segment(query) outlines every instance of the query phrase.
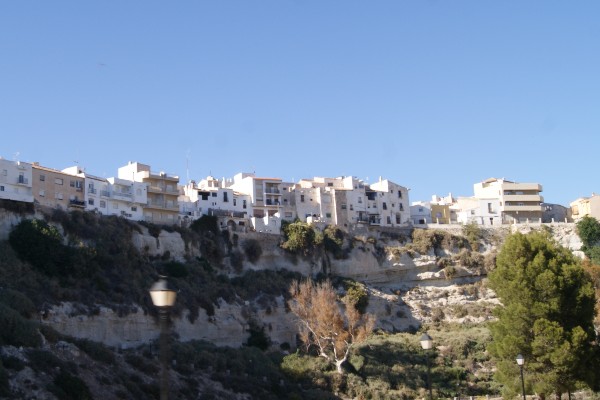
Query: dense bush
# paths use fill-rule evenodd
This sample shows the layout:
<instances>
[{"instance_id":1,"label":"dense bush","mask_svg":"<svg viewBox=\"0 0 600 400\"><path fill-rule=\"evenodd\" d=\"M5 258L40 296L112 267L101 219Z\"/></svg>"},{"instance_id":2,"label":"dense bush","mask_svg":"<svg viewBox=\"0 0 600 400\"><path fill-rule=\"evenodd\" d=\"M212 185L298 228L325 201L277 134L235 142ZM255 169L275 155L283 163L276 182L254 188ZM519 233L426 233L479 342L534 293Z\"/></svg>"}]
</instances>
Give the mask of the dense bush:
<instances>
[{"instance_id":1,"label":"dense bush","mask_svg":"<svg viewBox=\"0 0 600 400\"><path fill-rule=\"evenodd\" d=\"M248 239L244 241L242 246L245 254L249 262L255 264L259 260L262 253L262 249L260 243L255 239Z\"/></svg>"},{"instance_id":2,"label":"dense bush","mask_svg":"<svg viewBox=\"0 0 600 400\"><path fill-rule=\"evenodd\" d=\"M365 285L361 283L348 279L344 279L342 283L346 292L345 297L349 299L351 304L354 304L355 308L362 314L364 314L368 305L369 299L368 292Z\"/></svg>"},{"instance_id":3,"label":"dense bush","mask_svg":"<svg viewBox=\"0 0 600 400\"><path fill-rule=\"evenodd\" d=\"M453 251L458 248L459 249L464 248L467 242L464 237L457 236L442 230L420 229L414 229L412 235L412 242L407 247L411 250L418 252L420 254L426 254L432 249L436 255L440 250Z\"/></svg>"},{"instance_id":4,"label":"dense bush","mask_svg":"<svg viewBox=\"0 0 600 400\"><path fill-rule=\"evenodd\" d=\"M26 319L18 312L3 304L0 304L0 345L7 345L33 347L37 347L41 345L41 338L37 330L38 325L35 323Z\"/></svg>"},{"instance_id":5,"label":"dense bush","mask_svg":"<svg viewBox=\"0 0 600 400\"><path fill-rule=\"evenodd\" d=\"M15 290L8 289L4 289L0 288L0 304L3 304L16 311L24 318L30 318L37 314L37 310L34 304L27 296L20 292Z\"/></svg>"},{"instance_id":6,"label":"dense bush","mask_svg":"<svg viewBox=\"0 0 600 400\"><path fill-rule=\"evenodd\" d=\"M56 377L53 382L53 385L50 385L49 390L58 397L59 400L92 400L93 398L87 385L80 378L62 370Z\"/></svg>"},{"instance_id":7,"label":"dense bush","mask_svg":"<svg viewBox=\"0 0 600 400\"><path fill-rule=\"evenodd\" d=\"M218 237L220 231L218 223L218 218L215 216L203 215L198 219L197 219L190 225L190 229L195 232L201 234L205 234L209 232Z\"/></svg>"},{"instance_id":8,"label":"dense bush","mask_svg":"<svg viewBox=\"0 0 600 400\"><path fill-rule=\"evenodd\" d=\"M303 222L296 222L286 225L284 231L284 241L281 246L284 249L292 253L305 255L309 255L320 243L318 234L311 225Z\"/></svg>"},{"instance_id":9,"label":"dense bush","mask_svg":"<svg viewBox=\"0 0 600 400\"><path fill-rule=\"evenodd\" d=\"M483 232L480 226L474 222L467 224L463 225L462 229L462 233L467 239L471 248L474 252L479 250L479 243L483 236Z\"/></svg>"},{"instance_id":10,"label":"dense bush","mask_svg":"<svg viewBox=\"0 0 600 400\"><path fill-rule=\"evenodd\" d=\"M341 259L347 256L344 252L343 248L344 240L344 232L335 225L328 225L323 231L323 245L326 251L330 252L334 257L336 259Z\"/></svg>"}]
</instances>

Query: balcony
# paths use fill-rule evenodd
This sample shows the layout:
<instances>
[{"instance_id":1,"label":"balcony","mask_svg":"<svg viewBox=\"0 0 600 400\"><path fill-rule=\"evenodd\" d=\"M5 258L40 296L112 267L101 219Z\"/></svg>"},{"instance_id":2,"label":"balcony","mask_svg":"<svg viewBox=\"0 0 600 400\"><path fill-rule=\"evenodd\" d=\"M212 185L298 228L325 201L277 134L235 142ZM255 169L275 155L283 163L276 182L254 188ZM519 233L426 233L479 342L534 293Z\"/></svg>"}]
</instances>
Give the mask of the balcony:
<instances>
[{"instance_id":1,"label":"balcony","mask_svg":"<svg viewBox=\"0 0 600 400\"><path fill-rule=\"evenodd\" d=\"M542 212L542 206L540 205L506 205L502 208L504 212Z\"/></svg>"},{"instance_id":2,"label":"balcony","mask_svg":"<svg viewBox=\"0 0 600 400\"><path fill-rule=\"evenodd\" d=\"M538 194L505 194L503 197L505 202L543 202L543 197Z\"/></svg>"},{"instance_id":3,"label":"balcony","mask_svg":"<svg viewBox=\"0 0 600 400\"><path fill-rule=\"evenodd\" d=\"M120 199L130 201L132 200L132 193L117 192L113 192L112 195L115 199Z\"/></svg>"},{"instance_id":4,"label":"balcony","mask_svg":"<svg viewBox=\"0 0 600 400\"><path fill-rule=\"evenodd\" d=\"M145 207L147 208L151 208L163 210L179 212L179 205L176 203L160 201L150 201L150 199Z\"/></svg>"},{"instance_id":5,"label":"balcony","mask_svg":"<svg viewBox=\"0 0 600 400\"><path fill-rule=\"evenodd\" d=\"M26 178L22 176L19 176L17 179L17 184L22 185L27 185L29 184L29 180Z\"/></svg>"},{"instance_id":6,"label":"balcony","mask_svg":"<svg viewBox=\"0 0 600 400\"><path fill-rule=\"evenodd\" d=\"M519 191L532 191L541 192L543 187L539 184L533 183L507 183L505 182L502 186L502 190Z\"/></svg>"},{"instance_id":7,"label":"balcony","mask_svg":"<svg viewBox=\"0 0 600 400\"><path fill-rule=\"evenodd\" d=\"M85 202L77 199L72 199L70 200L69 201L69 206L76 207L85 207Z\"/></svg>"},{"instance_id":8,"label":"balcony","mask_svg":"<svg viewBox=\"0 0 600 400\"><path fill-rule=\"evenodd\" d=\"M97 194L97 189L93 188L88 188L88 193L91 194Z\"/></svg>"},{"instance_id":9,"label":"balcony","mask_svg":"<svg viewBox=\"0 0 600 400\"><path fill-rule=\"evenodd\" d=\"M101 196L104 197L106 197L110 198L111 196L111 195L110 191L106 190L102 190L101 192Z\"/></svg>"},{"instance_id":10,"label":"balcony","mask_svg":"<svg viewBox=\"0 0 600 400\"><path fill-rule=\"evenodd\" d=\"M279 189L275 188L265 188L265 194L270 194L281 195L281 191Z\"/></svg>"},{"instance_id":11,"label":"balcony","mask_svg":"<svg viewBox=\"0 0 600 400\"><path fill-rule=\"evenodd\" d=\"M160 172L149 172L145 171L146 173L146 177L153 179L169 180L177 182L179 182L179 177L176 175L166 173L162 171Z\"/></svg>"}]
</instances>

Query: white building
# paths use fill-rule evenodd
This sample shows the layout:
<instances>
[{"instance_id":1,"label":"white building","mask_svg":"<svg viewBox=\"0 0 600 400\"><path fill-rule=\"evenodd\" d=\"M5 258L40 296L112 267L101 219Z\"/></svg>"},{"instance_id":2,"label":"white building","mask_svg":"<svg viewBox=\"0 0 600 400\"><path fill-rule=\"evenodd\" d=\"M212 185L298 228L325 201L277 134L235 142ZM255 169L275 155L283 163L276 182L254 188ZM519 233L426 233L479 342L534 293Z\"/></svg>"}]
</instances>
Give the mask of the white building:
<instances>
[{"instance_id":1,"label":"white building","mask_svg":"<svg viewBox=\"0 0 600 400\"><path fill-rule=\"evenodd\" d=\"M209 215L218 217L221 225L233 227L238 226L247 226L251 212L251 203L249 195L237 192L231 187L232 181L227 181L224 179L220 181L211 176L209 176L198 183L191 181L186 185L181 187L179 199L180 215L185 220L192 221L204 215Z\"/></svg>"},{"instance_id":2,"label":"white building","mask_svg":"<svg viewBox=\"0 0 600 400\"><path fill-rule=\"evenodd\" d=\"M432 224L431 207L431 202L418 201L411 204L410 209L410 217L413 224L417 225Z\"/></svg>"},{"instance_id":3,"label":"white building","mask_svg":"<svg viewBox=\"0 0 600 400\"><path fill-rule=\"evenodd\" d=\"M408 189L388 180L383 180L380 178L379 182L370 185L366 192L368 201L367 208L370 222L381 226L394 227L392 226L404 225L410 222L410 209L408 199Z\"/></svg>"},{"instance_id":4,"label":"white building","mask_svg":"<svg viewBox=\"0 0 600 400\"><path fill-rule=\"evenodd\" d=\"M30 203L34 202L32 184L32 164L19 161L11 161L0 158L0 199L4 199Z\"/></svg>"},{"instance_id":5,"label":"white building","mask_svg":"<svg viewBox=\"0 0 600 400\"><path fill-rule=\"evenodd\" d=\"M233 182L229 187L239 194L247 195L250 203L246 205L252 208L248 211L253 228L258 231L277 234L280 232L281 222L282 198L282 180L279 178L257 177L252 173L240 173L234 176Z\"/></svg>"}]
</instances>

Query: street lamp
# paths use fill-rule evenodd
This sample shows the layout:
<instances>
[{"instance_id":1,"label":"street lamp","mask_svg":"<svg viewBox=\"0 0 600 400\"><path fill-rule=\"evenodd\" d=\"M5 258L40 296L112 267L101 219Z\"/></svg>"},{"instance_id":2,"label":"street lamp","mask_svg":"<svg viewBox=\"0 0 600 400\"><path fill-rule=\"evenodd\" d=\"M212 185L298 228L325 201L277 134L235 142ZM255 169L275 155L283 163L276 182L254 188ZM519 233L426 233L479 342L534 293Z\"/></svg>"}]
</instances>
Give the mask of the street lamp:
<instances>
[{"instance_id":1,"label":"street lamp","mask_svg":"<svg viewBox=\"0 0 600 400\"><path fill-rule=\"evenodd\" d=\"M165 277L161 276L159 280L153 284L149 291L154 305L159 308L160 330L160 353L161 369L160 392L160 400L168 400L168 348L167 325L168 315L170 308L174 305L176 297L176 291L169 288L168 283Z\"/></svg>"},{"instance_id":2,"label":"street lamp","mask_svg":"<svg viewBox=\"0 0 600 400\"><path fill-rule=\"evenodd\" d=\"M423 350L430 350L433 346L433 341L431 337L426 333L423 333L423 334L420 339L420 343ZM430 365L429 354L426 354L427 364L427 381L429 393L429 396L430 400L434 399L433 398L432 394L431 379L430 377L431 373L431 369Z\"/></svg>"},{"instance_id":3,"label":"street lamp","mask_svg":"<svg viewBox=\"0 0 600 400\"><path fill-rule=\"evenodd\" d=\"M520 368L521 381L522 385L522 392L523 400L526 400L525 388L524 381L523 367L524 363L524 358L522 354L518 354L516 358L516 361Z\"/></svg>"}]
</instances>

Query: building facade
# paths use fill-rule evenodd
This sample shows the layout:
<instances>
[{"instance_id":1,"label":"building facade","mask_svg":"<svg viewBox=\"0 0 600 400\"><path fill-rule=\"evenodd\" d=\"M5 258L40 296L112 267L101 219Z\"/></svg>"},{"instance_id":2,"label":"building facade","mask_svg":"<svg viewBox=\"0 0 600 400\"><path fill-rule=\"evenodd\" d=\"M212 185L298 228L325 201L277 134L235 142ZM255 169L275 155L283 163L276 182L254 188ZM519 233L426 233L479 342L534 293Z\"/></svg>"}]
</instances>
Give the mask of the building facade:
<instances>
[{"instance_id":1,"label":"building facade","mask_svg":"<svg viewBox=\"0 0 600 400\"><path fill-rule=\"evenodd\" d=\"M10 200L31 203L34 201L32 184L33 183L32 174L32 164L19 161L11 161L0 158L0 199Z\"/></svg>"},{"instance_id":2,"label":"building facade","mask_svg":"<svg viewBox=\"0 0 600 400\"><path fill-rule=\"evenodd\" d=\"M32 167L32 184L34 203L44 206L54 208L65 210L85 210L85 193L84 191L85 179L82 177L39 165L38 163L34 163Z\"/></svg>"}]
</instances>

